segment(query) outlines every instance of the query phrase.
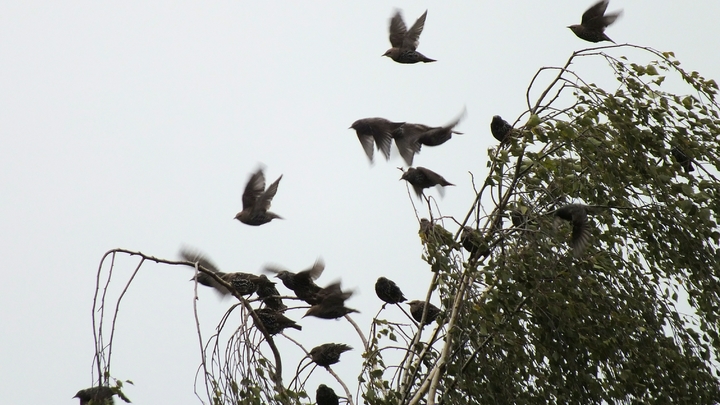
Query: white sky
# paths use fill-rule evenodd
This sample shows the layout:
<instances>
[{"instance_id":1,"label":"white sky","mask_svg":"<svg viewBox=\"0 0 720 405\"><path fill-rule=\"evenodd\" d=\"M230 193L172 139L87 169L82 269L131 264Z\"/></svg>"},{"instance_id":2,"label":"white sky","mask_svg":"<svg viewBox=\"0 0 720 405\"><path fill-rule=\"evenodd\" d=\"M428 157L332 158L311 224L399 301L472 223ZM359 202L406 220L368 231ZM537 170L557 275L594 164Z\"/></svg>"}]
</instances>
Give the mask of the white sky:
<instances>
[{"instance_id":1,"label":"white sky","mask_svg":"<svg viewBox=\"0 0 720 405\"><path fill-rule=\"evenodd\" d=\"M524 110L525 89L538 67L563 65L573 51L590 46L564 27L576 23L592 1L522 1L512 3L483 1L427 2L280 2L58 1L50 2L10 1L0 2L0 254L4 259L4 281L0 287L0 397L3 403L75 403L74 392L89 385L93 350L91 308L97 265L104 251L120 247L174 260L183 244L201 249L225 271L257 272L269 261L299 271L321 256L328 263L320 285L342 277L343 285L358 291L347 305L363 311L355 318L366 331L380 304L373 291L374 280L382 274L398 283L410 299L423 299L431 274L421 257L416 221L404 182L399 182L400 156L370 166L350 125L356 119L376 116L431 125L445 125L467 106L468 116L456 129L466 133L437 148L425 148L414 162L438 172L455 185L440 202L443 214L463 218L473 198L468 170L481 180L486 175L486 149L496 143L489 133L490 118L498 113L512 123ZM114 376L136 382L124 391L136 403L198 404L192 386L200 359L192 314L191 270L146 264L124 300L115 343ZM606 31L612 39L675 52L684 68L720 80L720 1L611 1L609 11L624 9L624 15ZM247 177L262 162L269 182L284 173L272 210L286 218L255 229L233 221ZM402 8L408 27L428 8L429 12L418 50L439 62L403 66L381 56L389 46L386 27L395 7ZM353 389L360 366L361 343L347 322L302 319L303 332L288 332L308 347L332 341L349 343L357 349L344 355L338 370ZM233 300L221 300L204 288L199 302L204 330L210 331ZM308 387L313 398L317 382L340 388L319 369ZM607 71L604 61L582 64L581 76ZM137 261L121 259L117 272L129 275ZM397 308L384 313L391 319L402 319ZM303 309L288 314L299 321Z\"/></svg>"}]
</instances>

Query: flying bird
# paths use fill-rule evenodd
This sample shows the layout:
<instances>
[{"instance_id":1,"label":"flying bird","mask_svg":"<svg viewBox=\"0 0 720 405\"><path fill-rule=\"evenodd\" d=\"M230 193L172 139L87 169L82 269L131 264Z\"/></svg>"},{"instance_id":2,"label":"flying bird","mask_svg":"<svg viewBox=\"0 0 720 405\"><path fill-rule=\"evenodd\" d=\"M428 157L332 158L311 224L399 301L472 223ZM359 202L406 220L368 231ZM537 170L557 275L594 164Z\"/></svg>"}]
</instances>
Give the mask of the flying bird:
<instances>
[{"instance_id":1,"label":"flying bird","mask_svg":"<svg viewBox=\"0 0 720 405\"><path fill-rule=\"evenodd\" d=\"M322 289L314 281L321 275L325 268L325 264L321 258L318 258L312 267L303 271L296 273L278 267L270 266L265 266L265 271L271 273L275 273L277 278L279 278L287 288L293 291L297 297L311 305L318 304L319 302L317 295Z\"/></svg>"},{"instance_id":2,"label":"flying bird","mask_svg":"<svg viewBox=\"0 0 720 405\"><path fill-rule=\"evenodd\" d=\"M427 63L437 61L427 57L416 51L419 43L419 37L423 30L427 14L427 9L423 15L418 18L408 32L407 28L402 17L401 11L397 10L395 14L390 20L389 33L390 31L389 39L392 47L381 56L388 56L396 62L404 64L412 64L420 62Z\"/></svg>"},{"instance_id":3,"label":"flying bird","mask_svg":"<svg viewBox=\"0 0 720 405\"><path fill-rule=\"evenodd\" d=\"M412 316L417 322L421 322L424 309L426 304L428 308L425 321L425 324L429 324L436 320L441 311L439 308L430 303L426 303L425 301L414 300L407 303L410 307L410 311Z\"/></svg>"},{"instance_id":4,"label":"flying bird","mask_svg":"<svg viewBox=\"0 0 720 405\"><path fill-rule=\"evenodd\" d=\"M490 125L492 136L502 144L509 141L512 128L512 126L499 115L495 115L492 120Z\"/></svg>"},{"instance_id":5,"label":"flying bird","mask_svg":"<svg viewBox=\"0 0 720 405\"><path fill-rule=\"evenodd\" d=\"M681 166L687 174L695 170L695 169L690 158L678 147L674 147L671 149L671 153L674 158Z\"/></svg>"},{"instance_id":6,"label":"flying bird","mask_svg":"<svg viewBox=\"0 0 720 405\"><path fill-rule=\"evenodd\" d=\"M336 282L320 290L315 296L315 303L311 306L303 317L312 316L323 319L336 319L344 316L350 313L354 312L358 313L359 311L344 306L345 301L353 294L353 291L341 291L340 282Z\"/></svg>"},{"instance_id":7,"label":"flying bird","mask_svg":"<svg viewBox=\"0 0 720 405\"><path fill-rule=\"evenodd\" d=\"M309 356L312 360L315 363L326 368L333 364L338 363L340 358L340 355L345 352L354 349L346 344L326 343L313 348L309 353Z\"/></svg>"},{"instance_id":8,"label":"flying bird","mask_svg":"<svg viewBox=\"0 0 720 405\"><path fill-rule=\"evenodd\" d=\"M391 134L401 155L409 167L412 165L413 159L415 154L420 152L422 145L432 147L441 145L451 139L453 134L463 134L454 129L466 115L465 109L453 122L441 127L432 127L421 124L415 124L407 123L401 126Z\"/></svg>"},{"instance_id":9,"label":"flying bird","mask_svg":"<svg viewBox=\"0 0 720 405\"><path fill-rule=\"evenodd\" d=\"M338 397L332 388L328 387L324 384L320 384L316 391L316 405L339 405L339 401Z\"/></svg>"},{"instance_id":10,"label":"flying bird","mask_svg":"<svg viewBox=\"0 0 720 405\"><path fill-rule=\"evenodd\" d=\"M189 262L198 263L201 267L214 273L221 279L232 286L235 291L240 295L250 295L258 291L259 288L267 288L275 285L264 275L256 275L248 273L239 272L231 273L225 273L221 271L207 258L201 253L182 248L179 255L185 260ZM198 284L213 288L222 295L228 295L232 292L209 275L200 271L196 276Z\"/></svg>"},{"instance_id":11,"label":"flying bird","mask_svg":"<svg viewBox=\"0 0 720 405\"><path fill-rule=\"evenodd\" d=\"M438 185L443 187L448 186L454 186L454 184L450 183L440 175L426 168L419 166L415 168L410 167L403 174L400 180L405 180L413 186L415 192L419 198L423 196L423 190L426 188L433 187ZM439 190L442 196L444 193L442 189Z\"/></svg>"},{"instance_id":12,"label":"flying bird","mask_svg":"<svg viewBox=\"0 0 720 405\"><path fill-rule=\"evenodd\" d=\"M402 122L393 122L383 118L374 117L376 118L367 118L356 120L349 128L354 129L363 148L370 161L373 162L374 146L381 151L387 160L389 159L392 140L392 133L406 123Z\"/></svg>"},{"instance_id":13,"label":"flying bird","mask_svg":"<svg viewBox=\"0 0 720 405\"><path fill-rule=\"evenodd\" d=\"M269 222L276 218L284 219L273 212L268 211L271 205L271 201L277 192L279 182L282 177L282 175L265 190L265 177L262 169L259 168L256 172L251 175L242 196L243 209L234 218L247 225L258 226Z\"/></svg>"},{"instance_id":14,"label":"flying bird","mask_svg":"<svg viewBox=\"0 0 720 405\"><path fill-rule=\"evenodd\" d=\"M254 311L267 332L268 334L273 335L280 333L287 328L293 328L298 330L302 330L302 326L299 325L294 321L286 317L281 313L268 308L262 308Z\"/></svg>"},{"instance_id":15,"label":"flying bird","mask_svg":"<svg viewBox=\"0 0 720 405\"><path fill-rule=\"evenodd\" d=\"M396 284L395 282L384 277L379 277L375 284L375 291L378 298L385 302L389 304L395 304L400 303L406 301L406 299L400 288Z\"/></svg>"},{"instance_id":16,"label":"flying bird","mask_svg":"<svg viewBox=\"0 0 720 405\"><path fill-rule=\"evenodd\" d=\"M615 42L604 33L606 28L610 25L618 18L622 11L605 15L605 12L609 4L609 0L601 0L585 11L582 16L581 24L572 25L568 26L575 34L578 37L586 41L597 43L603 41Z\"/></svg>"},{"instance_id":17,"label":"flying bird","mask_svg":"<svg viewBox=\"0 0 720 405\"><path fill-rule=\"evenodd\" d=\"M565 220L571 222L572 226L572 234L570 244L573 250L573 256L578 259L589 244L591 236L589 228L587 215L593 211L589 206L578 204L570 204L559 208L555 211L554 226L556 227Z\"/></svg>"}]
</instances>

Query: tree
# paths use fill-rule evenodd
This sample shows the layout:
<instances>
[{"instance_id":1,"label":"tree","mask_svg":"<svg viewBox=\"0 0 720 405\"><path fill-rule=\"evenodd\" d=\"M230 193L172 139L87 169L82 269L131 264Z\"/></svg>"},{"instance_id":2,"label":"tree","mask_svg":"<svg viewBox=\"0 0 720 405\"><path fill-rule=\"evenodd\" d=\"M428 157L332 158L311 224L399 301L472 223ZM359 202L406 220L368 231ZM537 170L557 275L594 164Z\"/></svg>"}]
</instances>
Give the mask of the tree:
<instances>
[{"instance_id":1,"label":"tree","mask_svg":"<svg viewBox=\"0 0 720 405\"><path fill-rule=\"evenodd\" d=\"M720 294L718 255L720 204L720 183L716 175L720 162L716 153L720 124L716 82L683 70L672 53L629 45L616 45L575 51L563 67L544 67L533 77L526 95L527 109L515 122L508 139L489 151L488 174L450 241L440 225L453 223L428 202L427 211L433 231L421 233L425 259L434 272L427 299L438 296L442 311L435 324L420 325L412 320L389 321L379 311L365 344L359 391L368 404L595 403L719 403L720 391L717 368ZM203 366L208 398L212 403L307 403L302 398L315 389L303 385L304 368L299 365L294 379L287 385L283 382L282 358L270 334L258 325L255 302L237 294L240 303L228 311L240 310L246 320L224 340L220 337L228 317L223 318L217 334L206 341ZM606 64L618 85L608 92L569 67L583 58ZM143 260L190 265L232 291L232 287L202 262L174 262L143 256ZM582 218L566 221L555 213L567 204L581 204ZM572 250L569 243L580 231L589 233L588 247ZM614 54L619 51L633 52L652 61L637 64ZM101 369L105 344L98 344L98 375L109 375L109 359ZM553 77L535 99L531 98L547 73ZM460 246L478 247L467 254Z\"/></svg>"}]
</instances>

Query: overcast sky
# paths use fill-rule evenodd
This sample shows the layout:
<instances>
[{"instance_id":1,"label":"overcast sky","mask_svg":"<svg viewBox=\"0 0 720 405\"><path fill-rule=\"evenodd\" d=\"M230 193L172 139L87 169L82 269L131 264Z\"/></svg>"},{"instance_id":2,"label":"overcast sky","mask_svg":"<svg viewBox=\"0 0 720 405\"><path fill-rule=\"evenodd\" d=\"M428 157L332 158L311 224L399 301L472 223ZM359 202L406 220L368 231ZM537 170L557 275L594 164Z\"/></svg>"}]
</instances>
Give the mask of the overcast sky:
<instances>
[{"instance_id":1,"label":"overcast sky","mask_svg":"<svg viewBox=\"0 0 720 405\"><path fill-rule=\"evenodd\" d=\"M436 171L455 184L439 202L443 214L464 218L474 196L468 170L481 180L486 174L487 148L496 145L488 130L491 117L498 113L512 123L525 109L525 90L538 67L563 65L572 52L592 45L577 38L565 26L576 23L592 1L466 1L442 2L244 1L182 2L129 0L124 2L0 1L0 249L5 276L0 288L0 397L5 404L73 404L75 391L90 386L93 349L91 309L97 266L104 251L124 248L174 260L181 245L202 249L224 271L258 272L268 262L301 271L322 255L327 265L319 285L339 279L358 293L346 304L363 312L355 318L365 331L380 304L373 291L374 280L382 274L396 281L411 300L424 298L431 272L421 258L417 220L404 182L399 182L399 156L369 164L350 124L358 118L375 117L441 126L467 108L467 117L456 129L466 133L437 148L424 148L414 162ZM133 283L121 307L114 351L113 376L136 382L124 391L137 404L198 404L192 388L200 358L194 320L192 270L147 263ZM606 33L615 40L674 52L685 68L720 80L720 1L681 2L666 0L612 0L608 11L624 9L624 14ZM234 220L248 176L262 162L269 183L284 174L272 210L287 219L252 228ZM300 320L304 330L287 332L309 348L331 340L355 346L337 368L354 391L362 344L347 321ZM396 7L403 9L408 27L428 8L429 12L418 50L439 62L404 66L380 56L389 48L387 24ZM223 300L202 288L198 304L206 337L234 299ZM582 77L609 71L599 57L575 67ZM312 396L319 381L340 389L321 369L307 386ZM115 271L127 278L138 260L122 258ZM383 314L389 319L404 319L395 307ZM612 55L632 54L628 49L614 49ZM288 312L297 321L305 310ZM297 364L288 359L285 370L294 370Z\"/></svg>"}]
</instances>

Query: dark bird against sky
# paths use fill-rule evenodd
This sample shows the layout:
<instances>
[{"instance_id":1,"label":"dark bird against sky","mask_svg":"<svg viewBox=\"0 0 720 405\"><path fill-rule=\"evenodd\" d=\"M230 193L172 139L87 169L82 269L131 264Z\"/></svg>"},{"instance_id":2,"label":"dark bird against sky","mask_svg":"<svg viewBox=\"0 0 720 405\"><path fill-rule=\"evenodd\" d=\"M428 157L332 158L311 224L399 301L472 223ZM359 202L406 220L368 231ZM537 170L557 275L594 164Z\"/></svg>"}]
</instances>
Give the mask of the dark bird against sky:
<instances>
[{"instance_id":1,"label":"dark bird against sky","mask_svg":"<svg viewBox=\"0 0 720 405\"><path fill-rule=\"evenodd\" d=\"M250 176L242 196L243 209L234 218L247 225L258 226L269 222L276 218L281 219L283 218L272 212L268 211L271 205L271 201L277 192L279 182L282 177L282 175L265 190L265 177L262 169L259 169Z\"/></svg>"},{"instance_id":2,"label":"dark bird against sky","mask_svg":"<svg viewBox=\"0 0 720 405\"><path fill-rule=\"evenodd\" d=\"M400 154L408 165L411 166L415 154L420 152L422 145L433 147L441 145L451 139L453 134L463 134L453 129L459 124L466 114L465 110L457 118L447 125L440 127L432 127L422 124L415 124L407 123L401 126L392 133L393 138Z\"/></svg>"},{"instance_id":3,"label":"dark bird against sky","mask_svg":"<svg viewBox=\"0 0 720 405\"><path fill-rule=\"evenodd\" d=\"M395 282L384 277L379 277L375 283L375 287L376 295L383 301L390 304L395 304L400 303L406 301L406 299L400 288L396 284Z\"/></svg>"},{"instance_id":4,"label":"dark bird against sky","mask_svg":"<svg viewBox=\"0 0 720 405\"><path fill-rule=\"evenodd\" d=\"M339 405L339 399L333 389L321 383L316 390L316 405Z\"/></svg>"},{"instance_id":5,"label":"dark bird against sky","mask_svg":"<svg viewBox=\"0 0 720 405\"><path fill-rule=\"evenodd\" d=\"M622 11L605 15L605 12L609 4L609 0L602 0L597 3L585 11L582 16L581 24L567 26L575 33L575 35L583 40L595 43L603 41L615 42L604 33L607 26L611 25L620 15Z\"/></svg>"},{"instance_id":6,"label":"dark bird against sky","mask_svg":"<svg viewBox=\"0 0 720 405\"><path fill-rule=\"evenodd\" d=\"M450 186L454 186L454 184L450 183L440 175L426 168L419 166L415 168L410 167L406 170L401 177L401 180L405 180L412 185L415 192L419 198L423 196L423 189L440 185L441 187ZM444 192L440 189L441 196Z\"/></svg>"},{"instance_id":7,"label":"dark bird against sky","mask_svg":"<svg viewBox=\"0 0 720 405\"><path fill-rule=\"evenodd\" d=\"M345 344L327 343L313 348L309 353L310 357L316 364L327 368L331 365L339 362L340 356L343 353L352 349L353 348Z\"/></svg>"},{"instance_id":8,"label":"dark bird against sky","mask_svg":"<svg viewBox=\"0 0 720 405\"><path fill-rule=\"evenodd\" d=\"M392 140L392 133L406 123L402 122L393 122L383 118L374 117L376 118L366 118L355 121L350 128L355 130L359 140L366 154L372 163L375 145L381 151L387 160L389 159Z\"/></svg>"},{"instance_id":9,"label":"dark bird against sky","mask_svg":"<svg viewBox=\"0 0 720 405\"><path fill-rule=\"evenodd\" d=\"M508 141L512 130L512 126L499 115L495 115L492 120L490 125L492 136L502 144Z\"/></svg>"},{"instance_id":10,"label":"dark bird against sky","mask_svg":"<svg viewBox=\"0 0 720 405\"><path fill-rule=\"evenodd\" d=\"M388 56L396 62L406 64L412 64L420 62L426 63L436 61L427 57L416 51L419 44L419 37L423 30L427 14L427 10L420 16L408 31L402 17L401 11L397 10L395 14L391 19L389 29L390 33L389 38L392 47L381 56Z\"/></svg>"},{"instance_id":11,"label":"dark bird against sky","mask_svg":"<svg viewBox=\"0 0 720 405\"><path fill-rule=\"evenodd\" d=\"M321 289L314 281L322 274L325 268L324 261L319 257L311 268L295 273L285 269L273 266L265 266L265 272L275 273L277 278L279 278L287 288L293 291L297 297L311 305L319 303L317 296Z\"/></svg>"},{"instance_id":12,"label":"dark bird against sky","mask_svg":"<svg viewBox=\"0 0 720 405\"><path fill-rule=\"evenodd\" d=\"M413 318L416 322L421 322L423 313L425 306L426 302L424 301L414 300L407 303L410 307L410 311ZM436 320L436 319L441 312L441 310L429 302L428 306L425 324L429 324Z\"/></svg>"}]
</instances>

